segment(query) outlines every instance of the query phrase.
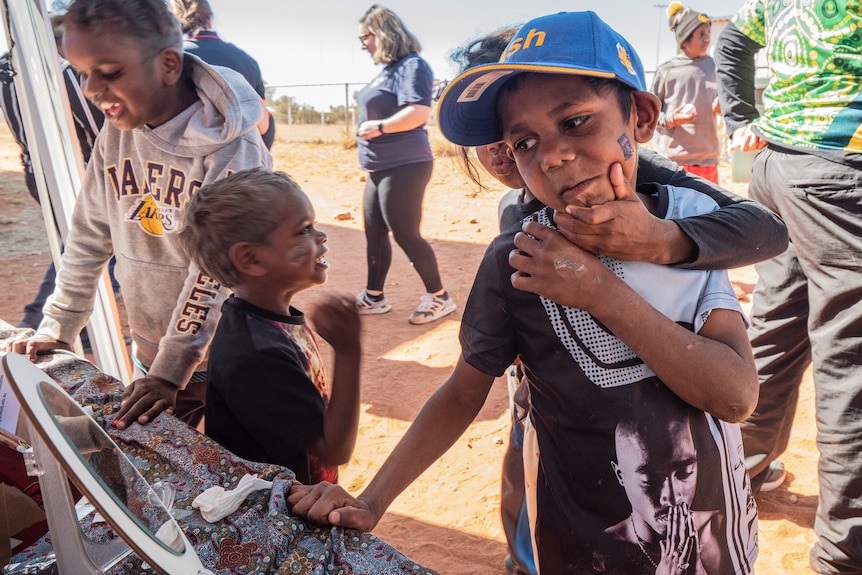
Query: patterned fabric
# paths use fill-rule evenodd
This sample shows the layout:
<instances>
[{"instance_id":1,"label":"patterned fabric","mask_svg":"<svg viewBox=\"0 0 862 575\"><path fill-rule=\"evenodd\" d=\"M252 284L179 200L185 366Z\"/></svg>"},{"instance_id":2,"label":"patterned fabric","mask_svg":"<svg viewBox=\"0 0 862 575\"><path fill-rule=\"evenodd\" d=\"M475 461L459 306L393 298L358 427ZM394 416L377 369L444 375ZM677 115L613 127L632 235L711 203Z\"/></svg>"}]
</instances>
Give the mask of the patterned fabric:
<instances>
[{"instance_id":1,"label":"patterned fabric","mask_svg":"<svg viewBox=\"0 0 862 575\"><path fill-rule=\"evenodd\" d=\"M760 45L767 45L767 38L773 39L767 48L767 57L772 78L763 95L763 105L770 113L759 117L754 125L769 141L796 147L829 149L858 153L862 151L862 85L859 81L862 70L862 44L857 33L862 25L861 0L831 1L809 3L748 0L732 22L746 36Z\"/></svg>"},{"instance_id":2,"label":"patterned fabric","mask_svg":"<svg viewBox=\"0 0 862 575\"><path fill-rule=\"evenodd\" d=\"M82 405L92 407L94 419L118 445L150 484L160 481L170 482L176 489L173 515L193 545L204 566L217 574L342 574L357 573L434 575L433 571L411 561L374 535L350 529L316 527L291 516L285 501L295 474L284 467L251 462L236 456L208 438L164 412L148 426L133 425L122 432L108 425L118 407L123 387L117 380L102 373L90 363L66 351L42 357L37 365ZM193 499L210 486L219 485L230 491L249 472L274 483L272 490L253 492L237 511L218 523L208 524L192 506ZM11 564L20 564L17 568L3 572L9 575L24 573L26 566L41 564L41 568L27 573L56 574L56 564L45 559L52 553L51 536L49 532L33 545L12 558ZM141 559L131 554L109 572L115 575L144 572ZM90 526L90 517L81 522L86 534L97 541L115 537L106 525ZM20 332L0 326L0 341Z\"/></svg>"}]
</instances>

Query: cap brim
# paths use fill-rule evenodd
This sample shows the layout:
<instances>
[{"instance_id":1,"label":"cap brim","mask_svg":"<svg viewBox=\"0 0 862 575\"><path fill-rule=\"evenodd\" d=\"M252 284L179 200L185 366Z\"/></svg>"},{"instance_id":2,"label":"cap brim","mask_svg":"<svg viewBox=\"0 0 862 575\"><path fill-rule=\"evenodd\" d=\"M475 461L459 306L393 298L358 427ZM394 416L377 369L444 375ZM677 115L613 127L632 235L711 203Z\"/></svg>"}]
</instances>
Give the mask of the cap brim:
<instances>
[{"instance_id":1,"label":"cap brim","mask_svg":"<svg viewBox=\"0 0 862 575\"><path fill-rule=\"evenodd\" d=\"M497 94L504 81L512 76L514 72L511 67L494 64L488 64L465 71L449 84L440 99L438 107L438 124L443 135L453 143L464 146L478 146L490 144L501 140L502 136L496 114L496 104Z\"/></svg>"},{"instance_id":2,"label":"cap brim","mask_svg":"<svg viewBox=\"0 0 862 575\"><path fill-rule=\"evenodd\" d=\"M438 124L442 133L449 141L462 146L482 146L500 141L503 137L496 110L497 96L505 81L523 72L534 72L612 78L617 77L612 73L581 68L575 68L566 65L538 64L492 63L467 70L450 82L440 98L438 108Z\"/></svg>"}]
</instances>

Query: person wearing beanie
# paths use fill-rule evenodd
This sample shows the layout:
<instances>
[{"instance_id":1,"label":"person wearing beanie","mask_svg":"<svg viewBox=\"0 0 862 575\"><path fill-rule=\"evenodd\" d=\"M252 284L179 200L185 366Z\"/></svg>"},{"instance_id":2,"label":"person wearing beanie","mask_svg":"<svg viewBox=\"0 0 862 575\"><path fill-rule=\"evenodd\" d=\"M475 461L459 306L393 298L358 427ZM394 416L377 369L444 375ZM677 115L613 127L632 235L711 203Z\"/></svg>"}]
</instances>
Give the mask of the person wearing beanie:
<instances>
[{"instance_id":1,"label":"person wearing beanie","mask_svg":"<svg viewBox=\"0 0 862 575\"><path fill-rule=\"evenodd\" d=\"M669 27L675 34L680 53L659 67L653 80L652 91L662 102L655 142L656 151L680 164L688 171L717 183L720 147L715 113L719 113L715 62L707 53L710 43L711 21L709 17L675 1L668 6Z\"/></svg>"},{"instance_id":2,"label":"person wearing beanie","mask_svg":"<svg viewBox=\"0 0 862 575\"><path fill-rule=\"evenodd\" d=\"M711 26L711 19L706 15L685 7L679 1L674 1L668 7L667 11L669 22L670 30L675 33L677 44L680 49L683 49L683 44L689 40L694 33L696 29L704 25Z\"/></svg>"}]
</instances>

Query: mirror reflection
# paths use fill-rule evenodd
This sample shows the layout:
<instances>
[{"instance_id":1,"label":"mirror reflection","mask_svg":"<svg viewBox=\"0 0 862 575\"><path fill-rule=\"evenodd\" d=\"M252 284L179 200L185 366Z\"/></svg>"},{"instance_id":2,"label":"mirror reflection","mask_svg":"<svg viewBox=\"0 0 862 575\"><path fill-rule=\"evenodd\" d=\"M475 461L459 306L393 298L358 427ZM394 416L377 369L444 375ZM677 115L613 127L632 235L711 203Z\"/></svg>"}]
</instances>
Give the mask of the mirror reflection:
<instances>
[{"instance_id":1,"label":"mirror reflection","mask_svg":"<svg viewBox=\"0 0 862 575\"><path fill-rule=\"evenodd\" d=\"M176 553L182 553L185 548L180 532L168 509L173 499L173 491L168 484L160 485L157 493L138 472L128 459L99 425L73 400L60 388L47 382L40 382L39 389L42 401L71 446L75 448L79 457L115 501L123 506L130 517L151 533L162 546Z\"/></svg>"}]
</instances>

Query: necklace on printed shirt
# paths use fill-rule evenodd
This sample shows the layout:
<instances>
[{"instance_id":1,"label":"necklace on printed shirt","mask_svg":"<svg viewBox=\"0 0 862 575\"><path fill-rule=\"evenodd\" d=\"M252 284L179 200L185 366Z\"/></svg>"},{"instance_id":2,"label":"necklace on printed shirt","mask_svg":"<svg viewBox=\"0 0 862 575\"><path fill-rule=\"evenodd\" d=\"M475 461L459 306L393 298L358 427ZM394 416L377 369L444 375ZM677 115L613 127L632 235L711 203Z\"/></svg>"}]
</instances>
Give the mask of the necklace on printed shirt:
<instances>
[{"instance_id":1,"label":"necklace on printed shirt","mask_svg":"<svg viewBox=\"0 0 862 575\"><path fill-rule=\"evenodd\" d=\"M632 515L630 515L630 520L632 527L633 531L635 535L638 546L644 555L648 560L653 567L657 569L658 565L654 561L648 552L645 547L646 542L640 537L637 531Z\"/></svg>"}]
</instances>

